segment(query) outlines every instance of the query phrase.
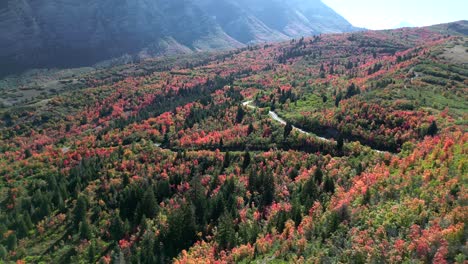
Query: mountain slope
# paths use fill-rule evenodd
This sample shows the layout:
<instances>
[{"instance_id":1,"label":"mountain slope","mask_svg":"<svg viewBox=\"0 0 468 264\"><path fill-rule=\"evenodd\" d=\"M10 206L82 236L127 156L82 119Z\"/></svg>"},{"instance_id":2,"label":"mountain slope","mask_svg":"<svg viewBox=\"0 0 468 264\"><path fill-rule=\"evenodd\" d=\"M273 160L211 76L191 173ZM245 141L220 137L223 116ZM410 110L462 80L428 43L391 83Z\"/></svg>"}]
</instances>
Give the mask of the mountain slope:
<instances>
[{"instance_id":1,"label":"mountain slope","mask_svg":"<svg viewBox=\"0 0 468 264\"><path fill-rule=\"evenodd\" d=\"M431 27L324 35L228 51L149 60L84 73L74 76L58 73L53 77L67 89L48 93L0 110L0 262L15 263L388 263L466 263L468 208L466 204L468 159L468 93L467 36L458 34L468 23L462 22ZM19 85L21 92L45 91L34 82Z\"/></svg>"},{"instance_id":2,"label":"mountain slope","mask_svg":"<svg viewBox=\"0 0 468 264\"><path fill-rule=\"evenodd\" d=\"M336 33L353 31L358 30L334 11L319 0L308 1L304 0L285 1L277 0L225 0L221 1L215 0L202 0L197 3L215 19L228 34L238 39L242 39L244 43L249 42L276 41L293 37L308 36L323 33ZM264 34L265 31L269 33L271 37L265 39Z\"/></svg>"},{"instance_id":3,"label":"mountain slope","mask_svg":"<svg viewBox=\"0 0 468 264\"><path fill-rule=\"evenodd\" d=\"M162 0L151 1L147 0L128 1L124 0L83 1L59 0L40 0L36 1L26 0L17 1L10 0L7 7L0 10L0 44L2 63L0 67L4 71L34 67L71 67L91 64L101 60L117 57L127 53L134 54L149 46L157 45L166 38L171 38L180 44L191 49L213 49L242 47L242 44L228 36L207 16L196 6L185 0L166 1ZM157 52L164 53L164 49Z\"/></svg>"},{"instance_id":4,"label":"mountain slope","mask_svg":"<svg viewBox=\"0 0 468 264\"><path fill-rule=\"evenodd\" d=\"M352 31L353 27L342 18L319 1L301 1L291 2L258 0L254 1L212 0L197 1L193 0L176 0L172 1L158 0L104 0L100 1L86 0L81 1L65 0L5 0L0 7L0 75L37 67L73 67L90 65L103 60L119 57L125 54L135 55L139 54L143 57L172 53L176 50L187 51L202 51L238 48L250 42L281 41L293 37L320 33ZM168 47L168 38L177 48Z\"/></svg>"}]
</instances>

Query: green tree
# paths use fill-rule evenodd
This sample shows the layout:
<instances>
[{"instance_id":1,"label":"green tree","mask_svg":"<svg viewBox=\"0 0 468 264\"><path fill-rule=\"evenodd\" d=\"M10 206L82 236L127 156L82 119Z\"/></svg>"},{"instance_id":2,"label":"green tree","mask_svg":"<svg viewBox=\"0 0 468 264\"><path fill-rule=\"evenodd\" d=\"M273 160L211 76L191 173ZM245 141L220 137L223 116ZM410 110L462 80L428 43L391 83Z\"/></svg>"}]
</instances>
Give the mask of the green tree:
<instances>
[{"instance_id":1,"label":"green tree","mask_svg":"<svg viewBox=\"0 0 468 264\"><path fill-rule=\"evenodd\" d=\"M181 250L186 249L191 246L194 242L196 238L196 222L192 206L191 204L182 204L179 208L170 213L168 218L169 228L166 238L165 245L167 248L168 256L172 257L178 254Z\"/></svg>"},{"instance_id":2,"label":"green tree","mask_svg":"<svg viewBox=\"0 0 468 264\"><path fill-rule=\"evenodd\" d=\"M293 129L293 127L288 121L286 125L284 128L284 133L283 135L285 140L288 136L289 136Z\"/></svg>"},{"instance_id":3,"label":"green tree","mask_svg":"<svg viewBox=\"0 0 468 264\"><path fill-rule=\"evenodd\" d=\"M431 136L435 136L438 132L438 128L436 123L437 122L433 121L432 122L428 129L427 134Z\"/></svg>"},{"instance_id":4,"label":"green tree","mask_svg":"<svg viewBox=\"0 0 468 264\"><path fill-rule=\"evenodd\" d=\"M17 238L16 234L13 233L11 234L7 237L6 246L7 244L7 249L10 251L12 251L16 249L17 245Z\"/></svg>"},{"instance_id":5,"label":"green tree","mask_svg":"<svg viewBox=\"0 0 468 264\"><path fill-rule=\"evenodd\" d=\"M223 164L223 168L225 168L229 167L231 160L230 153L229 151L225 153Z\"/></svg>"},{"instance_id":6,"label":"green tree","mask_svg":"<svg viewBox=\"0 0 468 264\"><path fill-rule=\"evenodd\" d=\"M93 240L88 248L88 254L87 252L88 258L88 262L91 263L95 263L96 249L96 242Z\"/></svg>"},{"instance_id":7,"label":"green tree","mask_svg":"<svg viewBox=\"0 0 468 264\"><path fill-rule=\"evenodd\" d=\"M149 218L154 218L156 215L158 211L158 206L153 190L151 186L148 186L146 191L143 197L141 205L142 212L142 216L143 214Z\"/></svg>"},{"instance_id":8,"label":"green tree","mask_svg":"<svg viewBox=\"0 0 468 264\"><path fill-rule=\"evenodd\" d=\"M328 177L325 178L324 188L325 192L328 192L333 194L335 190L335 184L332 178Z\"/></svg>"},{"instance_id":9,"label":"green tree","mask_svg":"<svg viewBox=\"0 0 468 264\"><path fill-rule=\"evenodd\" d=\"M267 174L263 179L263 187L261 201L261 205L260 203L261 208L268 206L272 203L274 199L275 189L275 185L273 176L271 174Z\"/></svg>"},{"instance_id":10,"label":"green tree","mask_svg":"<svg viewBox=\"0 0 468 264\"><path fill-rule=\"evenodd\" d=\"M3 245L0 245L0 260L5 260L7 256L8 252L7 251Z\"/></svg>"},{"instance_id":11,"label":"green tree","mask_svg":"<svg viewBox=\"0 0 468 264\"><path fill-rule=\"evenodd\" d=\"M342 135L340 135L337 140L337 145L336 147L338 151L342 151L343 149L344 144L344 140Z\"/></svg>"},{"instance_id":12,"label":"green tree","mask_svg":"<svg viewBox=\"0 0 468 264\"><path fill-rule=\"evenodd\" d=\"M85 197L83 196L79 196L77 202L76 207L75 205L73 216L74 214L73 220L73 224L75 228L75 230L78 230L80 226L80 223L86 219L87 205L87 201Z\"/></svg>"},{"instance_id":13,"label":"green tree","mask_svg":"<svg viewBox=\"0 0 468 264\"><path fill-rule=\"evenodd\" d=\"M141 252L140 259L141 263L148 264L152 264L157 263L157 258L155 254L154 255L155 249L154 251L155 245L155 239L154 232L148 231L146 231L143 236L141 244Z\"/></svg>"},{"instance_id":14,"label":"green tree","mask_svg":"<svg viewBox=\"0 0 468 264\"><path fill-rule=\"evenodd\" d=\"M91 239L91 235L92 235L90 227L88 222L85 218L80 224L79 230L80 238L80 239L84 239L88 240Z\"/></svg>"},{"instance_id":15,"label":"green tree","mask_svg":"<svg viewBox=\"0 0 468 264\"><path fill-rule=\"evenodd\" d=\"M167 147L165 148L170 147L170 141L169 132L166 132L164 135L163 140L161 144L161 146L165 147Z\"/></svg>"},{"instance_id":16,"label":"green tree","mask_svg":"<svg viewBox=\"0 0 468 264\"><path fill-rule=\"evenodd\" d=\"M306 209L310 208L319 195L319 191L314 178L310 177L304 184L300 196L302 204L306 207Z\"/></svg>"},{"instance_id":17,"label":"green tree","mask_svg":"<svg viewBox=\"0 0 468 264\"><path fill-rule=\"evenodd\" d=\"M315 171L314 176L315 181L319 186L322 182L323 180L323 173L319 166Z\"/></svg>"},{"instance_id":18,"label":"green tree","mask_svg":"<svg viewBox=\"0 0 468 264\"><path fill-rule=\"evenodd\" d=\"M123 236L123 222L120 217L118 212L114 213L114 214L109 227L109 230L112 240L117 241Z\"/></svg>"},{"instance_id":19,"label":"green tree","mask_svg":"<svg viewBox=\"0 0 468 264\"><path fill-rule=\"evenodd\" d=\"M339 93L336 95L335 102L335 107L339 107L339 105L342 99L342 97L341 93Z\"/></svg>"},{"instance_id":20,"label":"green tree","mask_svg":"<svg viewBox=\"0 0 468 264\"><path fill-rule=\"evenodd\" d=\"M247 150L244 154L243 161L242 169L245 171L250 164L251 162L251 157L249 152Z\"/></svg>"},{"instance_id":21,"label":"green tree","mask_svg":"<svg viewBox=\"0 0 468 264\"><path fill-rule=\"evenodd\" d=\"M254 132L254 128L252 124L249 124L247 134L249 135L253 133Z\"/></svg>"},{"instance_id":22,"label":"green tree","mask_svg":"<svg viewBox=\"0 0 468 264\"><path fill-rule=\"evenodd\" d=\"M236 123L241 123L243 120L245 113L244 109L242 108L244 107L238 107L238 109L236 117Z\"/></svg>"},{"instance_id":23,"label":"green tree","mask_svg":"<svg viewBox=\"0 0 468 264\"><path fill-rule=\"evenodd\" d=\"M216 238L216 240L218 244L221 249L230 249L235 246L236 238L236 232L235 232L233 219L229 213L225 212L223 216L220 218L218 228L218 232Z\"/></svg>"}]
</instances>

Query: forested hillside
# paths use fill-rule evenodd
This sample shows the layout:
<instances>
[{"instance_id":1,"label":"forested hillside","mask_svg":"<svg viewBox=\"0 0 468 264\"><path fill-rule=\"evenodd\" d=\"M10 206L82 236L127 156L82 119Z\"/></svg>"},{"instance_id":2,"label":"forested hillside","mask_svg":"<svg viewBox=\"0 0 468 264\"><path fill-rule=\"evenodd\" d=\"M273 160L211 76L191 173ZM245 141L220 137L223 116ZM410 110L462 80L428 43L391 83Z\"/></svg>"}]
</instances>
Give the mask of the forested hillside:
<instances>
[{"instance_id":1,"label":"forested hillside","mask_svg":"<svg viewBox=\"0 0 468 264\"><path fill-rule=\"evenodd\" d=\"M468 52L467 21L424 28L321 35L274 44L251 46L233 51L152 60L73 75L42 75L36 83L21 83L16 93L2 90L3 99L12 102L0 110L0 259L7 263L238 263L467 263L467 254L468 88ZM31 93L43 80L60 82L61 89ZM26 95L28 100L15 100Z\"/></svg>"}]
</instances>

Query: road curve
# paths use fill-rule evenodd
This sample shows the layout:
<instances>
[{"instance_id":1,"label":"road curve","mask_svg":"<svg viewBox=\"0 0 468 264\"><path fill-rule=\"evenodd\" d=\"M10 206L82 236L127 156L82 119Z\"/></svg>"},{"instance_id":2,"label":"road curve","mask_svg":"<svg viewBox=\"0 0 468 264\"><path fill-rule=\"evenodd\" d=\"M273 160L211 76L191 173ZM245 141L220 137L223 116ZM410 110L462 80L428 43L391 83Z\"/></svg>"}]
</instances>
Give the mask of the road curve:
<instances>
[{"instance_id":1,"label":"road curve","mask_svg":"<svg viewBox=\"0 0 468 264\"><path fill-rule=\"evenodd\" d=\"M320 141L327 142L331 142L331 140L323 137L318 136L315 134L304 130L294 126L292 126L294 131L295 130L299 132L299 133L314 137ZM269 116L274 120L278 122L283 125L287 125L287 121L282 118L276 113L272 111L269 111ZM247 107L251 109L257 109L258 107L253 104L253 100L249 100L249 101L244 102L243 101L242 106ZM389 152L379 151L381 150L371 149L375 152L382 154L388 153Z\"/></svg>"}]
</instances>

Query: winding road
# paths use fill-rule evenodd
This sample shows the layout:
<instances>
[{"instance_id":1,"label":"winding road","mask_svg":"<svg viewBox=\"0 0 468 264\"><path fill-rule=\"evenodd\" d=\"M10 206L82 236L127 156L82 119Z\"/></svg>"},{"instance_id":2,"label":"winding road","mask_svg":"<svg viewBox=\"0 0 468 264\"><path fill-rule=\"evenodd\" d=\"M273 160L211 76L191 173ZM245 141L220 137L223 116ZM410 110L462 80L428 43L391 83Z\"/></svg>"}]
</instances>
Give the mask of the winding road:
<instances>
[{"instance_id":1,"label":"winding road","mask_svg":"<svg viewBox=\"0 0 468 264\"><path fill-rule=\"evenodd\" d=\"M314 137L319 140L325 142L331 142L331 140L323 137L318 136L315 134L301 129L295 126L292 126L294 131L295 130L299 132L299 133ZM284 125L288 123L276 113L272 111L269 111L269 116L274 120L278 122L283 125ZM251 109L258 109L258 107L252 104L254 100L248 100L250 101L243 102L242 105ZM388 152L382 151L374 149L371 149L375 152L381 154L390 153Z\"/></svg>"}]
</instances>

